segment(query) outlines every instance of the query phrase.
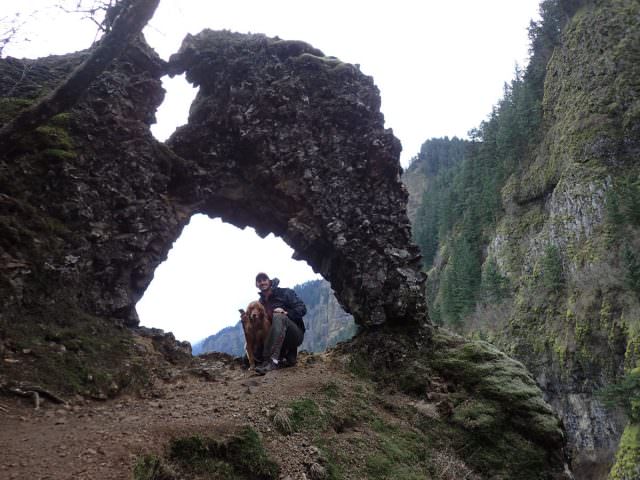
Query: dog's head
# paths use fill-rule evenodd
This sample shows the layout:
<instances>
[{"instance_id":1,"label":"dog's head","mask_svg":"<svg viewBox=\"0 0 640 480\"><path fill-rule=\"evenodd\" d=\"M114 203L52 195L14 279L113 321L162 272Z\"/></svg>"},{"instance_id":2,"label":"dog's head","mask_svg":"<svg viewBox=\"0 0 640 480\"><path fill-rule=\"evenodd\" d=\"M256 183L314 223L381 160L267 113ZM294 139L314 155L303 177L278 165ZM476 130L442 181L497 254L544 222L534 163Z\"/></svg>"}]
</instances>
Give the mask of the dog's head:
<instances>
[{"instance_id":1,"label":"dog's head","mask_svg":"<svg viewBox=\"0 0 640 480\"><path fill-rule=\"evenodd\" d=\"M253 301L248 305L246 314L248 318L251 322L260 322L264 320L267 316L266 311L263 305L258 301Z\"/></svg>"}]
</instances>

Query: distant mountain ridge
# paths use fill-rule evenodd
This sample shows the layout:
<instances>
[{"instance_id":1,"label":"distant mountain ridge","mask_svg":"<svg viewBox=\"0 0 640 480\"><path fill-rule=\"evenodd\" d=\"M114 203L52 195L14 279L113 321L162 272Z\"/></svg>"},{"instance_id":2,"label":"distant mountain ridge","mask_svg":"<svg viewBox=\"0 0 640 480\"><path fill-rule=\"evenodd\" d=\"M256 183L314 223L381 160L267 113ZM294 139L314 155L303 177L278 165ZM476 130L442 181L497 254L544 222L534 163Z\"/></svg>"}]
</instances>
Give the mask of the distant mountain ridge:
<instances>
[{"instance_id":1,"label":"distant mountain ridge","mask_svg":"<svg viewBox=\"0 0 640 480\"><path fill-rule=\"evenodd\" d=\"M334 346L341 341L347 340L353 337L357 330L353 317L342 309L334 295L329 282L322 280L315 280L293 287L297 294L304 302L307 307L307 313L304 318L306 329L305 337L300 349L312 352L321 352ZM192 350L194 355L212 352L222 352L237 356L244 356L244 335L240 320L233 326L227 327L201 341L194 344Z\"/></svg>"}]
</instances>

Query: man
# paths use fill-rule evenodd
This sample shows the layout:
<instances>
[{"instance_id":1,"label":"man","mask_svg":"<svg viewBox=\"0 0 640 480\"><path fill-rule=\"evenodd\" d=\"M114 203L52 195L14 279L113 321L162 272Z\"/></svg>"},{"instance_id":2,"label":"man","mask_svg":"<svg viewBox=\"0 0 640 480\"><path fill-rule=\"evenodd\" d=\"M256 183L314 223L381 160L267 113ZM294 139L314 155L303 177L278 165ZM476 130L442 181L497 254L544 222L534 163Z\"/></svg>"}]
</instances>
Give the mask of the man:
<instances>
[{"instance_id":1,"label":"man","mask_svg":"<svg viewBox=\"0 0 640 480\"><path fill-rule=\"evenodd\" d=\"M272 281L266 273L261 272L257 274L255 281L260 295L259 301L263 304L268 313L272 318L272 323L263 349L265 360L255 371L258 375L263 375L272 370L286 366L294 366L297 358L297 349L303 340L305 329L303 317L306 313L306 306L292 289L279 287L279 280L275 277Z\"/></svg>"}]
</instances>

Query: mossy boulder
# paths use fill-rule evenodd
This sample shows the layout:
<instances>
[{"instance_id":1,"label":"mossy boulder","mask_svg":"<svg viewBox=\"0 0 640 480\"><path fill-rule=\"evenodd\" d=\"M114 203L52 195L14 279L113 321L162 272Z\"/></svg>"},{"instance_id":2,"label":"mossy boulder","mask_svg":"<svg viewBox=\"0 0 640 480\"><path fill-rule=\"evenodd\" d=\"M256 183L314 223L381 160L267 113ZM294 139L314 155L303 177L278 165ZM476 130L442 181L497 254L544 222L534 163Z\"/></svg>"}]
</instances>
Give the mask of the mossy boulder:
<instances>
[{"instance_id":1,"label":"mossy boulder","mask_svg":"<svg viewBox=\"0 0 640 480\"><path fill-rule=\"evenodd\" d=\"M523 479L564 478L567 463L564 452L565 434L560 421L542 397L542 393L525 367L486 342L466 340L441 328L433 336L433 345L429 346L417 332L412 335L403 331L368 332L356 338L350 347L354 352L353 361L359 365L356 371L378 382L383 386L422 399L431 399L440 413L439 420L425 419L424 430L430 437L436 432L453 442L453 448L461 448L474 454L464 458L468 465L486 478L519 478Z\"/></svg>"}]
</instances>

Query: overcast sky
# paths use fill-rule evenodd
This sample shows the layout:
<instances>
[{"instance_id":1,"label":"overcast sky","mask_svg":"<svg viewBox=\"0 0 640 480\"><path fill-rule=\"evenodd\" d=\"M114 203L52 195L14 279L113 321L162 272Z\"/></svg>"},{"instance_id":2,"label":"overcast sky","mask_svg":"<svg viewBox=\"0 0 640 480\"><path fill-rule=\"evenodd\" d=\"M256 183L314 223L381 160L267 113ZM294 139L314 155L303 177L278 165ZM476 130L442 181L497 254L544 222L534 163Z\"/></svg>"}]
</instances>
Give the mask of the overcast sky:
<instances>
[{"instance_id":1,"label":"overcast sky","mask_svg":"<svg viewBox=\"0 0 640 480\"><path fill-rule=\"evenodd\" d=\"M350 0L313 2L302 0L238 0L221 2L208 0L161 0L160 6L144 33L148 41L164 59L176 51L185 35L207 28L266 34L289 40L304 40L325 53L347 62L359 64L364 73L372 76L381 93L386 124L403 143L401 162L405 168L427 138L445 136L463 136L486 118L502 94L504 84L512 79L516 63L526 65L528 50L527 27L531 19L537 19L538 0ZM142 324L174 332L178 339L192 341L201 339L238 320L238 310L255 297L254 277L259 270L280 277L286 287L317 277L305 263L291 260L292 250L273 235L261 240L251 229L242 230L202 216L195 216L175 243L167 260L156 271L155 278L137 307ZM30 58L79 50L89 46L95 35L95 26L70 15L60 15L52 6L55 0L1 0L0 21L11 18L19 7L25 25L14 42L6 47L3 55ZM166 98L158 113L158 124L151 130L163 141L179 125L185 123L190 102L196 92L180 77L165 81ZM28 17L35 9L40 13Z\"/></svg>"}]
</instances>

